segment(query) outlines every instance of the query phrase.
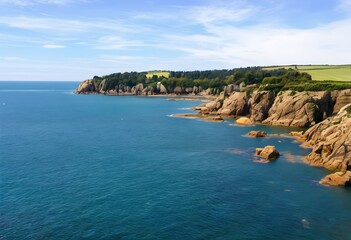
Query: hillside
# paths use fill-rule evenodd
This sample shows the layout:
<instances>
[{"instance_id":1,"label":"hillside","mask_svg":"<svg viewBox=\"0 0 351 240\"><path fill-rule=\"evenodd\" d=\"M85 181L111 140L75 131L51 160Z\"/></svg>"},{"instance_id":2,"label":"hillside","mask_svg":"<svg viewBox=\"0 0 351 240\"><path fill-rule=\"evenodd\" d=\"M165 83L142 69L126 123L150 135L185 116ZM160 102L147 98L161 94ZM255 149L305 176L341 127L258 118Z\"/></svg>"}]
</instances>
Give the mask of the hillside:
<instances>
[{"instance_id":1,"label":"hillside","mask_svg":"<svg viewBox=\"0 0 351 240\"><path fill-rule=\"evenodd\" d=\"M289 66L285 66L265 67L261 69L266 70L272 70L281 68L290 69L288 68L294 69L301 72L305 72L311 75L312 76L312 80L319 81L351 81L351 65L287 65Z\"/></svg>"}]
</instances>

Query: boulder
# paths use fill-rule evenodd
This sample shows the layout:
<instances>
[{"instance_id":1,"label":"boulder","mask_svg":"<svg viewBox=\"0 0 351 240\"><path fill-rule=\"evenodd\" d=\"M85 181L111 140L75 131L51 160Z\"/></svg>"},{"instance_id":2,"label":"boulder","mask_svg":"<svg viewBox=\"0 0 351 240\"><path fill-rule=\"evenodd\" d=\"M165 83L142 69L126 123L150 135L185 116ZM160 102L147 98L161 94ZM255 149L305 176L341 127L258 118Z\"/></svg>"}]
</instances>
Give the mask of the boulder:
<instances>
[{"instance_id":1,"label":"boulder","mask_svg":"<svg viewBox=\"0 0 351 240\"><path fill-rule=\"evenodd\" d=\"M268 134L264 131L250 131L248 134L248 136L253 137L257 137L255 138L260 137L266 137L267 135Z\"/></svg>"},{"instance_id":2,"label":"boulder","mask_svg":"<svg viewBox=\"0 0 351 240\"><path fill-rule=\"evenodd\" d=\"M241 125L246 125L251 126L249 125L254 125L254 123L250 118L246 117L242 117L236 120L236 124Z\"/></svg>"},{"instance_id":3,"label":"boulder","mask_svg":"<svg viewBox=\"0 0 351 240\"><path fill-rule=\"evenodd\" d=\"M322 179L321 178L320 183L325 185L340 186L351 186L351 171L346 171L344 172L337 172L330 174L326 176Z\"/></svg>"},{"instance_id":4,"label":"boulder","mask_svg":"<svg viewBox=\"0 0 351 240\"><path fill-rule=\"evenodd\" d=\"M267 160L273 160L279 157L279 153L276 149L275 146L266 146L263 148L256 148L256 155L260 157L265 158Z\"/></svg>"}]
</instances>

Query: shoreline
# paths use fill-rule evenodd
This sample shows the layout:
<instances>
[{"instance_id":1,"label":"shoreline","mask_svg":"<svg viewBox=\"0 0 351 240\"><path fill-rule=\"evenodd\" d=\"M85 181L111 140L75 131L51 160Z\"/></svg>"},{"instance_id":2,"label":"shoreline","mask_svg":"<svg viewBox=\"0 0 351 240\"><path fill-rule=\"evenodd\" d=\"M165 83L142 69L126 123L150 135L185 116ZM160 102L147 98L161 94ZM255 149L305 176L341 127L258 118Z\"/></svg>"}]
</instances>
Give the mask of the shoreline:
<instances>
[{"instance_id":1,"label":"shoreline","mask_svg":"<svg viewBox=\"0 0 351 240\"><path fill-rule=\"evenodd\" d=\"M347 149L345 154L341 161L339 156L333 157L340 151L339 146L335 148L323 134L322 129L316 127L325 124L327 128L331 128L329 122L340 114L342 110L345 112L351 110L341 106L344 100L339 102L335 100L331 103L333 108L328 108L330 114L318 120L313 119L314 114L313 109L319 108L311 108L310 104L318 106L322 100L330 100L330 93L326 91L318 92L294 93L290 91L286 91L279 95L273 97L272 92L266 91L260 91L248 95L242 92L235 92L230 95L226 95L222 93L218 95L168 94L136 94L130 93L115 94L91 92L82 94L97 94L109 96L130 96L153 97L163 97L170 101L179 101L202 102L204 103L190 108L196 113L186 113L170 114L171 117L194 119L199 119L211 122L223 122L228 118L241 119L248 120L240 124L234 121L233 125L242 127L260 125L275 127L289 128L291 132L285 135L272 135L267 137L284 137L288 136L294 138L301 148L310 149L310 153L303 157L302 162L313 167L322 167L332 172L330 173L340 175L340 171L350 176L342 186L351 184L351 169L350 160L347 156L351 154ZM293 114L289 115L283 112L287 108L291 108ZM309 112L307 113L300 111L309 106ZM340 120L336 124L337 129L341 129ZM341 91L341 100L346 93ZM323 153L319 150L320 146L325 149ZM329 152L327 158L324 152L327 150ZM326 181L322 181L324 185L328 185ZM299 107L294 107L295 102ZM332 182L329 185L337 185ZM315 102L311 104L312 98ZM347 124L351 124L351 120Z\"/></svg>"},{"instance_id":2,"label":"shoreline","mask_svg":"<svg viewBox=\"0 0 351 240\"><path fill-rule=\"evenodd\" d=\"M272 127L285 128L290 129L289 133L277 134L268 134L262 138L287 138L294 139L293 143L294 142L301 148L311 150L308 154L304 156L297 156L292 153L284 154L284 156L289 160L287 161L295 163L297 158L302 157L300 162L307 165L311 167L321 167L329 171L329 174L325 176L319 180L319 184L326 186L349 186L349 182L351 181L351 171L348 171L347 165L342 167L342 169L331 169L326 166L312 162L308 159L310 155L314 153L315 148L314 144L307 141L306 133L318 124L313 125L312 127L304 128L299 128L288 126L278 126L260 122L261 121L256 121L252 124L244 125L235 123L235 119L242 117L240 116L234 116L234 120L232 125L238 127L250 127L260 125ZM193 119L200 119L205 121L214 122L224 122L223 116L220 114L210 114L212 113L202 114L200 109L199 111L199 106L196 106L190 109L197 113L189 113L171 114L172 117L184 118ZM253 137L247 134L243 135L245 137ZM322 124L325 120L319 123ZM298 129L299 131L295 131ZM325 119L328 120L329 118Z\"/></svg>"}]
</instances>

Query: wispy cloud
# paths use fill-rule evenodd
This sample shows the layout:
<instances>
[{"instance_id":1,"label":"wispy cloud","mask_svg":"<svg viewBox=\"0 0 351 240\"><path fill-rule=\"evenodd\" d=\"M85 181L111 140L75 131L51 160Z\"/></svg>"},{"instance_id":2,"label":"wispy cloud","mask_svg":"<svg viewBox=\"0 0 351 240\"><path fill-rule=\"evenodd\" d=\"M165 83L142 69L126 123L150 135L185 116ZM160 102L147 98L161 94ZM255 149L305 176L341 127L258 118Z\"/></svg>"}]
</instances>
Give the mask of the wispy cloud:
<instances>
[{"instance_id":1,"label":"wispy cloud","mask_svg":"<svg viewBox=\"0 0 351 240\"><path fill-rule=\"evenodd\" d=\"M111 31L116 31L126 33L132 33L141 30L135 26L131 26L127 24L120 21L104 19L75 20L75 19L49 18L32 17L26 16L9 17L3 16L5 17L0 17L0 25L4 25L9 27L28 30L44 30L59 33L71 33L92 32L97 30L104 31L108 30Z\"/></svg>"},{"instance_id":2,"label":"wispy cloud","mask_svg":"<svg viewBox=\"0 0 351 240\"><path fill-rule=\"evenodd\" d=\"M246 19L253 14L258 10L257 8L249 5L245 6L235 5L230 5L225 7L223 6L219 6L213 5L215 6L196 6L189 9L185 11L187 18L189 18L197 23L202 24L210 23L231 22L238 22Z\"/></svg>"},{"instance_id":3,"label":"wispy cloud","mask_svg":"<svg viewBox=\"0 0 351 240\"><path fill-rule=\"evenodd\" d=\"M49 44L45 44L41 46L44 48L53 49L58 49L65 48L65 46L63 45L59 45Z\"/></svg>"},{"instance_id":4,"label":"wispy cloud","mask_svg":"<svg viewBox=\"0 0 351 240\"><path fill-rule=\"evenodd\" d=\"M339 4L337 5L337 9L340 11L345 12L351 14L351 0L339 0Z\"/></svg>"},{"instance_id":5,"label":"wispy cloud","mask_svg":"<svg viewBox=\"0 0 351 240\"><path fill-rule=\"evenodd\" d=\"M0 56L0 60L7 61L25 61L25 59L21 57L11 56Z\"/></svg>"},{"instance_id":6,"label":"wispy cloud","mask_svg":"<svg viewBox=\"0 0 351 240\"><path fill-rule=\"evenodd\" d=\"M23 7L41 4L42 5L65 5L70 3L81 2L83 1L81 0L41 0L0 0L0 5L14 5Z\"/></svg>"},{"instance_id":7,"label":"wispy cloud","mask_svg":"<svg viewBox=\"0 0 351 240\"><path fill-rule=\"evenodd\" d=\"M107 36L103 36L98 39L97 40L96 49L111 50L118 50L127 49L131 47L139 47L143 46L144 43L140 40L132 40L126 39L122 37L118 36L113 36L109 35Z\"/></svg>"}]
</instances>

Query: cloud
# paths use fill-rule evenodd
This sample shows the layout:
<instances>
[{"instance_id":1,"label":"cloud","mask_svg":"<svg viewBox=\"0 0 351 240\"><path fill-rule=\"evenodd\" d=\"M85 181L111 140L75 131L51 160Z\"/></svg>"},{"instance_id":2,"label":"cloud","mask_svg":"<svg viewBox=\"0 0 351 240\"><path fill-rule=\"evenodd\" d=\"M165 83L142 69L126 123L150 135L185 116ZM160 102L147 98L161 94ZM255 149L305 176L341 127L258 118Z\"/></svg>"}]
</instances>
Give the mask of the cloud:
<instances>
[{"instance_id":1,"label":"cloud","mask_svg":"<svg viewBox=\"0 0 351 240\"><path fill-rule=\"evenodd\" d=\"M245 6L234 5L230 5L225 7L219 6L199 6L191 7L190 9L185 11L186 15L192 20L200 24L212 23L225 22L239 22L246 19L257 11L257 8L248 5L244 7Z\"/></svg>"},{"instance_id":2,"label":"cloud","mask_svg":"<svg viewBox=\"0 0 351 240\"><path fill-rule=\"evenodd\" d=\"M58 45L50 44L49 44L42 45L43 48L54 49L66 48L65 47L64 45Z\"/></svg>"},{"instance_id":3,"label":"cloud","mask_svg":"<svg viewBox=\"0 0 351 240\"><path fill-rule=\"evenodd\" d=\"M117 36L107 35L109 36L103 36L101 37L97 40L96 49L111 50L118 50L127 49L131 47L139 47L143 45L144 44L142 41L138 40L130 40Z\"/></svg>"},{"instance_id":4,"label":"cloud","mask_svg":"<svg viewBox=\"0 0 351 240\"><path fill-rule=\"evenodd\" d=\"M10 56L2 56L1 58L0 56L0 60L7 61L17 61L15 62L20 61L25 61L25 59L20 57Z\"/></svg>"},{"instance_id":5,"label":"cloud","mask_svg":"<svg viewBox=\"0 0 351 240\"><path fill-rule=\"evenodd\" d=\"M0 25L4 25L9 27L27 30L46 31L50 31L56 33L77 33L99 31L116 31L126 33L132 33L137 32L142 29L139 29L136 25L131 26L120 21L104 19L75 20L75 19L48 18L35 17L23 16L9 17L3 16L5 17L0 17Z\"/></svg>"},{"instance_id":6,"label":"cloud","mask_svg":"<svg viewBox=\"0 0 351 240\"><path fill-rule=\"evenodd\" d=\"M82 0L75 0L77 1L69 0L0 0L0 5L13 5L23 7L35 5L65 5L71 3L82 2Z\"/></svg>"},{"instance_id":7,"label":"cloud","mask_svg":"<svg viewBox=\"0 0 351 240\"><path fill-rule=\"evenodd\" d=\"M339 0L339 4L337 5L337 9L340 11L345 12L351 14L351 0Z\"/></svg>"}]
</instances>

